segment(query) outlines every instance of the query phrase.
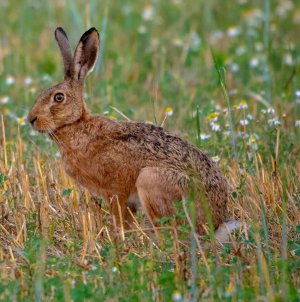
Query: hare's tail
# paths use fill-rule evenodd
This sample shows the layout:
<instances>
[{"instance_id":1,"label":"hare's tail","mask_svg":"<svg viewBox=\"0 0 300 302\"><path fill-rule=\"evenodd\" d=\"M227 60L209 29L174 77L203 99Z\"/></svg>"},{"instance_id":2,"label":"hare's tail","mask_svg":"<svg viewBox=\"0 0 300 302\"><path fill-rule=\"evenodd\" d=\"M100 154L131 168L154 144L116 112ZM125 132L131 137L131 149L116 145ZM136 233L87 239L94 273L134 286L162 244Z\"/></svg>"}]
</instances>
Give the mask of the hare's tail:
<instances>
[{"instance_id":1,"label":"hare's tail","mask_svg":"<svg viewBox=\"0 0 300 302\"><path fill-rule=\"evenodd\" d=\"M226 222L221 224L218 228L215 233L215 237L216 239L219 243L223 243L230 242L230 234L234 231L238 229L243 227L243 223L239 221L235 220L230 220Z\"/></svg>"}]
</instances>

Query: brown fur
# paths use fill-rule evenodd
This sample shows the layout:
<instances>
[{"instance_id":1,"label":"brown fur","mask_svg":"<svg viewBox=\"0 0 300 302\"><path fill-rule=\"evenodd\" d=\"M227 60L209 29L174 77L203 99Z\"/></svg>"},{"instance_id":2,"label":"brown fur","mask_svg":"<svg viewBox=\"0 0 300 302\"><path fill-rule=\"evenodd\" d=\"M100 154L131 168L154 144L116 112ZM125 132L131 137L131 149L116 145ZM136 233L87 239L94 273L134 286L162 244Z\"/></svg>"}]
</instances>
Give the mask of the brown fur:
<instances>
[{"instance_id":1,"label":"brown fur","mask_svg":"<svg viewBox=\"0 0 300 302\"><path fill-rule=\"evenodd\" d=\"M111 213L118 219L119 215L118 202L121 208L123 218L130 224L130 215L126 214L129 199L139 199L143 208L155 227L157 223L156 218L165 217L171 217L176 213L173 201L179 201L188 195L190 186L194 184L200 184L199 191L203 186L204 194L196 194L196 220L198 232L202 232L201 224L206 223L203 204L207 200L213 223L216 228L227 219L228 186L226 181L215 164L202 151L175 135L160 127L144 123L112 120L102 116L90 115L83 99L83 87L84 79L95 63L98 54L99 36L96 30L92 28L83 35L77 47L73 59L66 35L62 29L58 28L55 33L63 57L65 72L65 81L42 92L29 114L28 119L36 130L46 132L58 145L66 172L80 184L92 193L104 197L110 205ZM54 100L54 95L59 92L65 95L64 102L58 103Z\"/></svg>"}]
</instances>

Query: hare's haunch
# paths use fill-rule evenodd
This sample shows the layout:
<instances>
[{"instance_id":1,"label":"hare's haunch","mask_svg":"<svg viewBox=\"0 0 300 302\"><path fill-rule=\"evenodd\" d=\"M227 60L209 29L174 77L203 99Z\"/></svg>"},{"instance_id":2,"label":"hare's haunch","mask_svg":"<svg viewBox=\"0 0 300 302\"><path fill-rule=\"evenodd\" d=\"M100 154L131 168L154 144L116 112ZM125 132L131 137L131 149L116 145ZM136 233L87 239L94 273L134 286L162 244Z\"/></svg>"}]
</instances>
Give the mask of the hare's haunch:
<instances>
[{"instance_id":1,"label":"hare's haunch","mask_svg":"<svg viewBox=\"0 0 300 302\"><path fill-rule=\"evenodd\" d=\"M200 150L173 134L160 127L144 123L112 120L105 117L90 114L83 99L84 83L85 78L95 65L99 49L99 35L96 29L92 28L83 34L76 48L74 55L68 41L67 35L62 28L56 28L55 37L59 46L63 60L64 68L64 81L42 92L30 112L28 118L34 129L48 134L58 145L66 172L80 184L92 193L104 197L110 205L111 214L115 216L117 222L123 221L125 226L130 226L131 216L128 209L132 204L131 200L136 199L140 201L142 207L154 226L158 224L158 218L165 217L172 217L177 212L173 201L180 201L187 196L192 188L196 212L196 226L199 233L203 232L203 226L207 221L208 214L216 228L227 220L228 187L227 182L211 159Z\"/></svg>"}]
</instances>

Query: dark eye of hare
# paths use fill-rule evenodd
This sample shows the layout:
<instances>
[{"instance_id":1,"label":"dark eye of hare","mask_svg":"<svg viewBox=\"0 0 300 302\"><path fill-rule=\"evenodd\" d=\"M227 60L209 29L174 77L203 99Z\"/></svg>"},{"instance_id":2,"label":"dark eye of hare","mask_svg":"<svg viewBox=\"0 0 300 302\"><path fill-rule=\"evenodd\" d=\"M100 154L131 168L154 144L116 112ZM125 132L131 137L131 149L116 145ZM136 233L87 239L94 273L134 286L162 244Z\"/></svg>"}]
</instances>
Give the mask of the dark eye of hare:
<instances>
[{"instance_id":1,"label":"dark eye of hare","mask_svg":"<svg viewBox=\"0 0 300 302\"><path fill-rule=\"evenodd\" d=\"M63 93L56 93L54 97L54 99L55 101L60 103L61 102L63 101L65 97Z\"/></svg>"}]
</instances>

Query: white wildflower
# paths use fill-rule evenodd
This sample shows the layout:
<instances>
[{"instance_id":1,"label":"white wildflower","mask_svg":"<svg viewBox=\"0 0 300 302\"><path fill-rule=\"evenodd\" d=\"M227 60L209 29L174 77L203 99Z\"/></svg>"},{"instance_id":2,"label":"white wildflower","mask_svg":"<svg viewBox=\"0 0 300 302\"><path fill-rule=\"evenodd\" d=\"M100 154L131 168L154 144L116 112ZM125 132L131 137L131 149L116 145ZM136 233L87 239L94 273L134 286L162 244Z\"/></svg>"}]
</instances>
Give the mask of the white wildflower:
<instances>
[{"instance_id":1,"label":"white wildflower","mask_svg":"<svg viewBox=\"0 0 300 302\"><path fill-rule=\"evenodd\" d=\"M172 300L176 302L178 301L182 301L182 294L177 290L173 292L172 296Z\"/></svg>"},{"instance_id":2,"label":"white wildflower","mask_svg":"<svg viewBox=\"0 0 300 302\"><path fill-rule=\"evenodd\" d=\"M252 143L256 141L256 135L253 135L253 134L249 136L249 141L247 142Z\"/></svg>"},{"instance_id":3,"label":"white wildflower","mask_svg":"<svg viewBox=\"0 0 300 302\"><path fill-rule=\"evenodd\" d=\"M232 63L230 66L230 68L232 72L236 72L239 71L239 65L236 63Z\"/></svg>"},{"instance_id":4,"label":"white wildflower","mask_svg":"<svg viewBox=\"0 0 300 302\"><path fill-rule=\"evenodd\" d=\"M238 104L237 109L247 109L248 107L248 105L246 101L244 100L243 100Z\"/></svg>"},{"instance_id":5,"label":"white wildflower","mask_svg":"<svg viewBox=\"0 0 300 302\"><path fill-rule=\"evenodd\" d=\"M224 294L226 298L228 298L232 296L232 293L233 287L231 283L230 282L226 289Z\"/></svg>"},{"instance_id":6,"label":"white wildflower","mask_svg":"<svg viewBox=\"0 0 300 302\"><path fill-rule=\"evenodd\" d=\"M210 138L212 136L209 134L201 133L200 136L201 141L202 140L206 140Z\"/></svg>"},{"instance_id":7,"label":"white wildflower","mask_svg":"<svg viewBox=\"0 0 300 302\"><path fill-rule=\"evenodd\" d=\"M15 79L12 75L8 75L6 78L6 83L7 85L11 85L15 83Z\"/></svg>"},{"instance_id":8,"label":"white wildflower","mask_svg":"<svg viewBox=\"0 0 300 302\"><path fill-rule=\"evenodd\" d=\"M216 123L212 122L210 123L211 129L215 132L221 131L220 130L220 125Z\"/></svg>"},{"instance_id":9,"label":"white wildflower","mask_svg":"<svg viewBox=\"0 0 300 302\"><path fill-rule=\"evenodd\" d=\"M280 125L281 124L278 118L272 118L274 119L269 119L268 122L269 126L275 126L275 127Z\"/></svg>"},{"instance_id":10,"label":"white wildflower","mask_svg":"<svg viewBox=\"0 0 300 302\"><path fill-rule=\"evenodd\" d=\"M165 112L168 116L172 116L173 114L173 109L171 107L167 107L165 108Z\"/></svg>"},{"instance_id":11,"label":"white wildflower","mask_svg":"<svg viewBox=\"0 0 300 302\"><path fill-rule=\"evenodd\" d=\"M232 292L227 290L226 290L224 294L224 295L226 298L230 298L232 296Z\"/></svg>"},{"instance_id":12,"label":"white wildflower","mask_svg":"<svg viewBox=\"0 0 300 302\"><path fill-rule=\"evenodd\" d=\"M25 126L26 124L25 119L27 118L25 117L17 117L17 121L20 126Z\"/></svg>"},{"instance_id":13,"label":"white wildflower","mask_svg":"<svg viewBox=\"0 0 300 302\"><path fill-rule=\"evenodd\" d=\"M249 66L253 68L257 67L259 65L259 61L257 57L253 57L253 59L252 57L249 63Z\"/></svg>"},{"instance_id":14,"label":"white wildflower","mask_svg":"<svg viewBox=\"0 0 300 302\"><path fill-rule=\"evenodd\" d=\"M24 85L28 85L27 86L31 84L32 84L33 81L31 77L26 77L24 80Z\"/></svg>"},{"instance_id":15,"label":"white wildflower","mask_svg":"<svg viewBox=\"0 0 300 302\"><path fill-rule=\"evenodd\" d=\"M272 114L274 114L275 113L275 109L271 107L267 109L267 113Z\"/></svg>"},{"instance_id":16,"label":"white wildflower","mask_svg":"<svg viewBox=\"0 0 300 302\"><path fill-rule=\"evenodd\" d=\"M295 121L295 127L300 127L300 119L299 119Z\"/></svg>"},{"instance_id":17,"label":"white wildflower","mask_svg":"<svg viewBox=\"0 0 300 302\"><path fill-rule=\"evenodd\" d=\"M250 146L251 150L256 151L258 150L258 146L257 142L253 142Z\"/></svg>"},{"instance_id":18,"label":"white wildflower","mask_svg":"<svg viewBox=\"0 0 300 302\"><path fill-rule=\"evenodd\" d=\"M240 124L243 126L245 126L249 125L249 121L246 119L242 119L244 120L240 120Z\"/></svg>"},{"instance_id":19,"label":"white wildflower","mask_svg":"<svg viewBox=\"0 0 300 302\"><path fill-rule=\"evenodd\" d=\"M9 102L10 101L10 97L8 96L4 96L0 98L0 102L1 104L5 104Z\"/></svg>"},{"instance_id":20,"label":"white wildflower","mask_svg":"<svg viewBox=\"0 0 300 302\"><path fill-rule=\"evenodd\" d=\"M258 146L257 142L258 136L255 134L249 136L248 145L250 146L251 150L256 151L258 150Z\"/></svg>"},{"instance_id":21,"label":"white wildflower","mask_svg":"<svg viewBox=\"0 0 300 302\"><path fill-rule=\"evenodd\" d=\"M238 27L232 26L230 26L227 31L227 35L230 37L234 37L239 35L240 31Z\"/></svg>"},{"instance_id":22,"label":"white wildflower","mask_svg":"<svg viewBox=\"0 0 300 302\"><path fill-rule=\"evenodd\" d=\"M37 135L36 131L32 130L30 132L30 136L36 136Z\"/></svg>"},{"instance_id":23,"label":"white wildflower","mask_svg":"<svg viewBox=\"0 0 300 302\"><path fill-rule=\"evenodd\" d=\"M216 163L220 161L220 157L217 155L212 157L212 161Z\"/></svg>"},{"instance_id":24,"label":"white wildflower","mask_svg":"<svg viewBox=\"0 0 300 302\"><path fill-rule=\"evenodd\" d=\"M118 268L117 267L113 267L112 269L112 273L117 273L118 272Z\"/></svg>"},{"instance_id":25,"label":"white wildflower","mask_svg":"<svg viewBox=\"0 0 300 302\"><path fill-rule=\"evenodd\" d=\"M155 11L153 6L146 6L143 11L142 14L142 18L147 21L153 20L153 19L155 15Z\"/></svg>"},{"instance_id":26,"label":"white wildflower","mask_svg":"<svg viewBox=\"0 0 300 302\"><path fill-rule=\"evenodd\" d=\"M219 114L219 112L213 112L204 118L206 119L206 120L210 122L214 122L217 121Z\"/></svg>"},{"instance_id":27,"label":"white wildflower","mask_svg":"<svg viewBox=\"0 0 300 302\"><path fill-rule=\"evenodd\" d=\"M283 63L284 61L285 65L292 66L294 63L292 55L290 53L286 53L288 54L285 54L283 58Z\"/></svg>"}]
</instances>

